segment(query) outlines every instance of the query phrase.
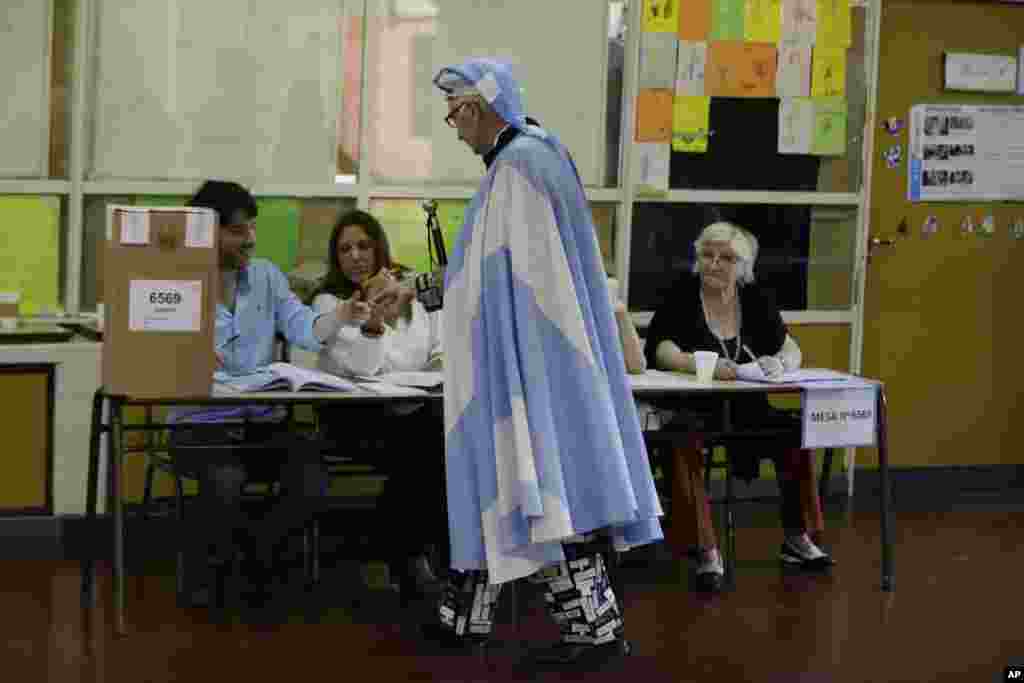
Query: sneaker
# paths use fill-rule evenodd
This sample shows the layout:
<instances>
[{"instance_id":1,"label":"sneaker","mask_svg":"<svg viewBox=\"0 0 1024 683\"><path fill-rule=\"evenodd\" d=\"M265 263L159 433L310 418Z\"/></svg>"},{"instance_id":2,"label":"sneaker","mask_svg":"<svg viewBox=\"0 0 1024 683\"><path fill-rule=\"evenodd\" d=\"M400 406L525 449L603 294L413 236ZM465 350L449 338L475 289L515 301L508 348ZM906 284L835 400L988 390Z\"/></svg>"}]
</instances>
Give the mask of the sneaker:
<instances>
[{"instance_id":1,"label":"sneaker","mask_svg":"<svg viewBox=\"0 0 1024 683\"><path fill-rule=\"evenodd\" d=\"M811 541L805 533L799 536L790 536L785 539L780 548L780 561L787 566L810 571L817 571L826 570L835 564L834 560Z\"/></svg>"},{"instance_id":2,"label":"sneaker","mask_svg":"<svg viewBox=\"0 0 1024 683\"><path fill-rule=\"evenodd\" d=\"M724 569L720 554L716 547L704 552L699 551L694 555L695 573L694 589L700 593L720 593L723 587L724 579Z\"/></svg>"},{"instance_id":3,"label":"sneaker","mask_svg":"<svg viewBox=\"0 0 1024 683\"><path fill-rule=\"evenodd\" d=\"M597 671L602 669L618 658L629 656L632 652L632 646L630 642L621 637L606 643L593 645L559 642L551 646L539 648L528 652L521 663L523 667L533 671L552 670Z\"/></svg>"}]
</instances>

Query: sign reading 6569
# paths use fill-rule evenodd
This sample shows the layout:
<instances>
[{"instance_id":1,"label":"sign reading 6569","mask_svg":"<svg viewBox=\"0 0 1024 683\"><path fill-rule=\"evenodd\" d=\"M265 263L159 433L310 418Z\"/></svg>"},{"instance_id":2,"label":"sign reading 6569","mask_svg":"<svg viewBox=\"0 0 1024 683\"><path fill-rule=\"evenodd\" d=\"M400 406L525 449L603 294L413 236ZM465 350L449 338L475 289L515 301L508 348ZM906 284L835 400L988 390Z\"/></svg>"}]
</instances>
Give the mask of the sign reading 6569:
<instances>
[{"instance_id":1,"label":"sign reading 6569","mask_svg":"<svg viewBox=\"0 0 1024 683\"><path fill-rule=\"evenodd\" d=\"M156 305L180 305L184 299L180 291L171 291L152 291L149 295L149 303Z\"/></svg>"}]
</instances>

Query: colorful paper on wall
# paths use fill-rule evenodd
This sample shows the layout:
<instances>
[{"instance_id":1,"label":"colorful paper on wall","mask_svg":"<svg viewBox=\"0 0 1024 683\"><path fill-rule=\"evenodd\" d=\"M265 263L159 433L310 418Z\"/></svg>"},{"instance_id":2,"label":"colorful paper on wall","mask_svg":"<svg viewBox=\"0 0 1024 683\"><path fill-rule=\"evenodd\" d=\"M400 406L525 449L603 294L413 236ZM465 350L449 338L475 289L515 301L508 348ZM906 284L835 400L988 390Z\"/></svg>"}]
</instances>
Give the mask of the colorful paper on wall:
<instances>
[{"instance_id":1,"label":"colorful paper on wall","mask_svg":"<svg viewBox=\"0 0 1024 683\"><path fill-rule=\"evenodd\" d=\"M256 244L253 256L270 260L286 274L295 267L298 248L300 216L300 207L297 200L283 198L257 198L258 214L256 221Z\"/></svg>"},{"instance_id":2,"label":"colorful paper on wall","mask_svg":"<svg viewBox=\"0 0 1024 683\"><path fill-rule=\"evenodd\" d=\"M779 112L779 129L778 152L782 154L811 154L814 135L815 109L813 101L808 98L781 98Z\"/></svg>"},{"instance_id":3,"label":"colorful paper on wall","mask_svg":"<svg viewBox=\"0 0 1024 683\"><path fill-rule=\"evenodd\" d=\"M737 41L714 41L709 45L705 85L705 90L708 95L723 97L776 97L775 80L777 68L777 50L775 44L765 43L748 43Z\"/></svg>"},{"instance_id":4,"label":"colorful paper on wall","mask_svg":"<svg viewBox=\"0 0 1024 683\"><path fill-rule=\"evenodd\" d=\"M850 6L850 0L817 0L817 20L816 45L822 47L849 47L852 43L852 20Z\"/></svg>"},{"instance_id":5,"label":"colorful paper on wall","mask_svg":"<svg viewBox=\"0 0 1024 683\"><path fill-rule=\"evenodd\" d=\"M713 0L680 0L679 7L679 13L678 36L680 40L695 41L707 41L711 33Z\"/></svg>"},{"instance_id":6,"label":"colorful paper on wall","mask_svg":"<svg viewBox=\"0 0 1024 683\"><path fill-rule=\"evenodd\" d=\"M745 0L712 0L712 24L711 39L722 41L744 41L744 30Z\"/></svg>"},{"instance_id":7,"label":"colorful paper on wall","mask_svg":"<svg viewBox=\"0 0 1024 683\"><path fill-rule=\"evenodd\" d=\"M842 156L846 154L847 148L847 104L845 98L834 97L830 98L814 98L815 121L814 126L814 140L812 146L812 153L816 155L829 156Z\"/></svg>"},{"instance_id":8,"label":"colorful paper on wall","mask_svg":"<svg viewBox=\"0 0 1024 683\"><path fill-rule=\"evenodd\" d=\"M638 94L637 101L636 124L636 142L655 142L670 143L672 138L673 102L673 89L641 89Z\"/></svg>"},{"instance_id":9,"label":"colorful paper on wall","mask_svg":"<svg viewBox=\"0 0 1024 683\"><path fill-rule=\"evenodd\" d=\"M782 23L781 40L787 42L794 42L806 45L813 45L816 39L817 29L817 0L781 0L782 14Z\"/></svg>"},{"instance_id":10,"label":"colorful paper on wall","mask_svg":"<svg viewBox=\"0 0 1024 683\"><path fill-rule=\"evenodd\" d=\"M702 153L707 151L708 141L710 134L709 124L710 116L710 96L692 96L690 97L676 97L674 101L673 114L672 151L680 152Z\"/></svg>"},{"instance_id":11,"label":"colorful paper on wall","mask_svg":"<svg viewBox=\"0 0 1024 683\"><path fill-rule=\"evenodd\" d=\"M779 44L776 83L776 92L779 97L809 97L811 93L811 69L812 47L797 43L785 42Z\"/></svg>"},{"instance_id":12,"label":"colorful paper on wall","mask_svg":"<svg viewBox=\"0 0 1024 683\"><path fill-rule=\"evenodd\" d=\"M745 40L752 42L762 42L775 43L779 42L781 34L781 0L746 0L745 9L744 32Z\"/></svg>"},{"instance_id":13,"label":"colorful paper on wall","mask_svg":"<svg viewBox=\"0 0 1024 683\"><path fill-rule=\"evenodd\" d=\"M649 88L670 89L674 88L676 72L677 49L679 41L674 33L642 33L641 38L639 65L639 83L641 89Z\"/></svg>"},{"instance_id":14,"label":"colorful paper on wall","mask_svg":"<svg viewBox=\"0 0 1024 683\"><path fill-rule=\"evenodd\" d=\"M707 42L680 41L679 45L675 86L675 96L705 96L705 77L707 61Z\"/></svg>"},{"instance_id":15,"label":"colorful paper on wall","mask_svg":"<svg viewBox=\"0 0 1024 683\"><path fill-rule=\"evenodd\" d=\"M811 96L816 97L839 97L845 95L846 71L846 48L824 48L816 46L813 51L812 74L812 85Z\"/></svg>"},{"instance_id":16,"label":"colorful paper on wall","mask_svg":"<svg viewBox=\"0 0 1024 683\"><path fill-rule=\"evenodd\" d=\"M676 33L679 26L679 0L643 0L643 12L642 23L644 32L659 32Z\"/></svg>"},{"instance_id":17,"label":"colorful paper on wall","mask_svg":"<svg viewBox=\"0 0 1024 683\"><path fill-rule=\"evenodd\" d=\"M671 147L663 143L639 143L634 146L636 162L636 181L635 186L637 194L649 196L661 196L668 192Z\"/></svg>"},{"instance_id":18,"label":"colorful paper on wall","mask_svg":"<svg viewBox=\"0 0 1024 683\"><path fill-rule=\"evenodd\" d=\"M0 198L0 292L20 292L19 315L36 315L46 310L55 311L59 305L59 238L61 205L58 197L6 196Z\"/></svg>"}]
</instances>

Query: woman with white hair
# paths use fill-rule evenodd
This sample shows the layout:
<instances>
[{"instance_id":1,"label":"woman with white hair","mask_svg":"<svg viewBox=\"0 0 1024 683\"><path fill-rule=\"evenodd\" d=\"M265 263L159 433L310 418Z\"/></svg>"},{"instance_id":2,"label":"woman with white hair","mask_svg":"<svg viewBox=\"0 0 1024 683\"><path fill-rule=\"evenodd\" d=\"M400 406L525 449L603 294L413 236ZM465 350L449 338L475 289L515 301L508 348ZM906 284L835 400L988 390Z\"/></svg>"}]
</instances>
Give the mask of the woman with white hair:
<instances>
[{"instance_id":1,"label":"woman with white hair","mask_svg":"<svg viewBox=\"0 0 1024 683\"><path fill-rule=\"evenodd\" d=\"M706 350L720 353L713 376L721 381L737 379L737 365L754 361L771 377L801 367L801 351L795 340L790 336L771 293L754 284L754 267L759 246L754 235L731 223L718 222L706 227L696 241L693 274L680 279L651 321L645 349L649 367L695 373L694 351ZM693 435L689 443L674 450L671 522L667 537L675 552L696 558L696 589L702 592L720 592L724 572L704 486L702 461L704 424L716 424L721 405L712 396L691 399L669 427L684 428ZM730 448L734 470L746 468L745 478L756 478L761 457L773 457L782 495L781 516L785 535L780 550L780 560L787 566L809 570L824 570L834 563L814 542L808 534L819 534L823 525L810 452L794 444L752 444L751 450ZM733 398L733 422L742 426L775 426L792 423L789 417L773 408L762 393Z\"/></svg>"}]
</instances>

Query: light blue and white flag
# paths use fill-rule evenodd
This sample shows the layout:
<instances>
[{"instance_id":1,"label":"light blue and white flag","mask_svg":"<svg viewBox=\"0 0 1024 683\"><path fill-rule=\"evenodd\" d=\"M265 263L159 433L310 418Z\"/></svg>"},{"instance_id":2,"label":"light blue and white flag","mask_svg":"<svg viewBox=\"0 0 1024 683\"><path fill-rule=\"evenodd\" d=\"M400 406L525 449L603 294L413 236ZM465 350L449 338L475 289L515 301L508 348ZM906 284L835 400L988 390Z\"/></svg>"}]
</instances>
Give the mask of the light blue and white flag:
<instances>
[{"instance_id":1,"label":"light blue and white flag","mask_svg":"<svg viewBox=\"0 0 1024 683\"><path fill-rule=\"evenodd\" d=\"M571 157L554 135L525 121L518 103L518 88L504 64L487 60L475 60L442 70L437 79L459 77L472 84L485 80L485 97L505 119L523 132L497 154L468 209L446 272L444 345L447 361L444 368L447 483L453 569L488 571L491 583L501 583L532 574L540 568L564 559L562 543L596 529L611 528L619 550L662 539L659 503L625 367L590 209ZM514 92L514 103L501 99Z\"/></svg>"}]
</instances>

